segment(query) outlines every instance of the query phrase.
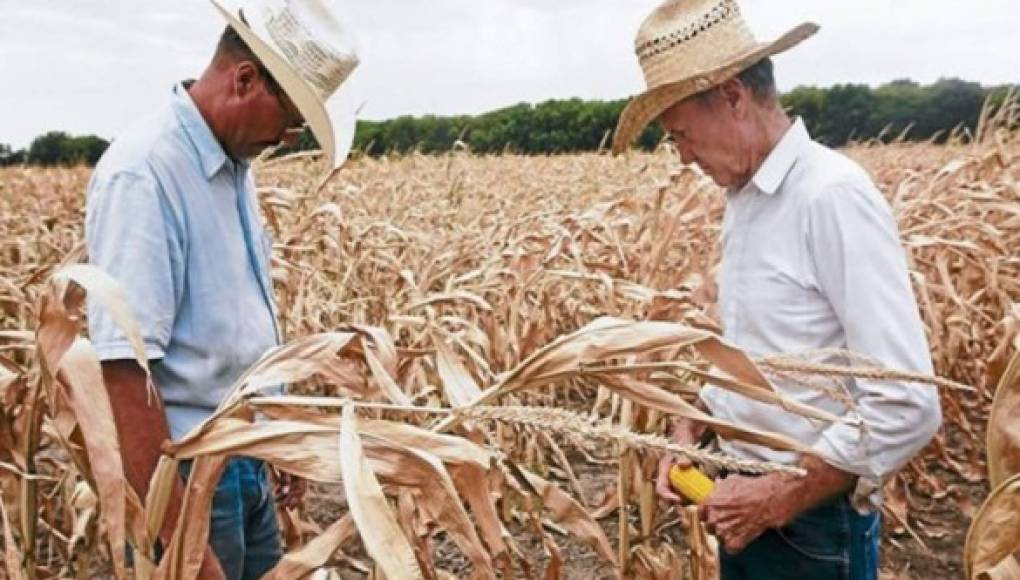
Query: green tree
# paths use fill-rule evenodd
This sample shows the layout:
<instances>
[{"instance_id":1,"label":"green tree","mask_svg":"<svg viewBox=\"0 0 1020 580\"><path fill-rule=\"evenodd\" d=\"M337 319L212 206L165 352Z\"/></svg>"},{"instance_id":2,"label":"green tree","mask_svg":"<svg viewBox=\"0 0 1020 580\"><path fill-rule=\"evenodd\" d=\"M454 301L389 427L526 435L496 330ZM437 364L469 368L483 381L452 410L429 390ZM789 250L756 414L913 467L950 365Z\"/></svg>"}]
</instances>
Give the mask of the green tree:
<instances>
[{"instance_id":1,"label":"green tree","mask_svg":"<svg viewBox=\"0 0 1020 580\"><path fill-rule=\"evenodd\" d=\"M73 137L61 131L52 131L32 140L27 152L27 162L31 164L46 165L84 163L95 164L109 145L107 141L94 135L79 137Z\"/></svg>"},{"instance_id":2,"label":"green tree","mask_svg":"<svg viewBox=\"0 0 1020 580\"><path fill-rule=\"evenodd\" d=\"M17 164L24 163L25 159L25 152L23 149L15 150L8 144L0 143L0 166L7 166Z\"/></svg>"},{"instance_id":3,"label":"green tree","mask_svg":"<svg viewBox=\"0 0 1020 580\"><path fill-rule=\"evenodd\" d=\"M416 150L426 153L439 153L451 150L459 139L478 154L491 154L509 151L527 154L550 154L597 150L607 142L627 101L587 101L576 99L551 100L535 104L522 103L474 116L404 116L384 121L358 121L353 147L369 155L401 154ZM782 104L791 114L802 117L812 135L821 142L834 146L842 146L851 140L864 141L879 138L887 141L905 134L907 139L945 139L955 127L974 132L983 103L994 94L1000 102L1007 88L987 89L977 84L954 79L943 79L927 87L903 78L875 88L859 84L841 84L829 88L799 87L780 97ZM664 135L657 123L651 123L636 140L636 147L651 151L661 143ZM282 149L279 153L316 148L315 138L306 130L293 149ZM78 158L89 159L88 155L77 153Z\"/></svg>"}]
</instances>

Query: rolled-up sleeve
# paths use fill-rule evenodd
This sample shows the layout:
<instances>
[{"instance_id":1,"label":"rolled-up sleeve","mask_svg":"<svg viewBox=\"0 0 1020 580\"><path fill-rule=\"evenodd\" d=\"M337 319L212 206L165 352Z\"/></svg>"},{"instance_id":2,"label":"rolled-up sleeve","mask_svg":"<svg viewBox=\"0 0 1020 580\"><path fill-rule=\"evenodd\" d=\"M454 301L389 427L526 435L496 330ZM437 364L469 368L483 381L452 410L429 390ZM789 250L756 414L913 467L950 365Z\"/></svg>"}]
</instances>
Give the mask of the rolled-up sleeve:
<instances>
[{"instance_id":1,"label":"rolled-up sleeve","mask_svg":"<svg viewBox=\"0 0 1020 580\"><path fill-rule=\"evenodd\" d=\"M85 231L90 263L102 269L117 281L139 325L147 356L151 359L163 358L169 341L177 304L174 267L175 239L171 234L170 213L153 178L141 172L122 171L108 176L95 175L89 185ZM89 332L100 359L107 360L134 358L134 353L126 337L96 298L90 297L88 303Z\"/></svg>"},{"instance_id":2,"label":"rolled-up sleeve","mask_svg":"<svg viewBox=\"0 0 1020 580\"><path fill-rule=\"evenodd\" d=\"M874 360L888 368L928 374L932 373L931 357L923 326L909 280L906 258L890 208L870 180L863 176L818 192L809 205L807 241L812 263L817 280L845 331L847 350ZM839 424L828 427L816 446L819 452L836 466L859 476L858 495L879 488L884 480L896 472L930 441L942 421L938 394L934 387L906 382L855 379L857 388L852 390L865 431Z\"/></svg>"}]
</instances>

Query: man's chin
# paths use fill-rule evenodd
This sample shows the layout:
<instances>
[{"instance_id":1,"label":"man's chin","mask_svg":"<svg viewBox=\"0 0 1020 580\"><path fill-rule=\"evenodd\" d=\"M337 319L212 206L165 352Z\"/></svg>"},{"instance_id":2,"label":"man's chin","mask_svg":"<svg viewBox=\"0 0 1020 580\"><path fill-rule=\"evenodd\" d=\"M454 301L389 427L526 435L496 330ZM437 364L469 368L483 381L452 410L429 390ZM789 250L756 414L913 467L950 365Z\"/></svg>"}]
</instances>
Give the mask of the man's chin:
<instances>
[{"instance_id":1,"label":"man's chin","mask_svg":"<svg viewBox=\"0 0 1020 580\"><path fill-rule=\"evenodd\" d=\"M725 179L717 175L716 173L709 171L703 169L703 173L707 176L717 185L721 187L727 187L728 185Z\"/></svg>"},{"instance_id":2,"label":"man's chin","mask_svg":"<svg viewBox=\"0 0 1020 580\"><path fill-rule=\"evenodd\" d=\"M250 161L253 160L268 150L276 147L282 143L276 142L264 142L253 146L245 153L244 158Z\"/></svg>"},{"instance_id":3,"label":"man's chin","mask_svg":"<svg viewBox=\"0 0 1020 580\"><path fill-rule=\"evenodd\" d=\"M721 175L714 173L710 172L706 172L706 176L707 174L717 186L724 188L729 188L734 187L737 183L733 176L727 175Z\"/></svg>"},{"instance_id":4,"label":"man's chin","mask_svg":"<svg viewBox=\"0 0 1020 580\"><path fill-rule=\"evenodd\" d=\"M695 164L702 174L708 177L717 185L721 187L728 187L728 183L725 183L726 179L720 175L711 168L707 167L696 161Z\"/></svg>"}]
</instances>

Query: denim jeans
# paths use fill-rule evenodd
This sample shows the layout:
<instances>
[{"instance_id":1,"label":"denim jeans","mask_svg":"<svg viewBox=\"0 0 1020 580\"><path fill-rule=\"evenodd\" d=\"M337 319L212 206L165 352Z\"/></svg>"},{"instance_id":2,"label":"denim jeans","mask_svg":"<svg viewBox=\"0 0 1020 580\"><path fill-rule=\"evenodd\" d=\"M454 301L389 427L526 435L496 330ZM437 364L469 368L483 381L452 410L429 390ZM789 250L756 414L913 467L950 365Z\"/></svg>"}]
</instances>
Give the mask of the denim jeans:
<instances>
[{"instance_id":1,"label":"denim jeans","mask_svg":"<svg viewBox=\"0 0 1020 580\"><path fill-rule=\"evenodd\" d=\"M876 512L862 516L851 507L847 498L843 498L810 510L782 528L768 530L738 554L730 555L721 550L721 580L811 579L816 580L877 580L880 536L880 514Z\"/></svg>"},{"instance_id":2,"label":"denim jeans","mask_svg":"<svg viewBox=\"0 0 1020 580\"><path fill-rule=\"evenodd\" d=\"M216 555L227 578L231 580L257 579L274 567L281 557L282 551L273 495L266 466L263 461L245 457L230 458L215 491L210 513L210 529L209 544ZM190 461L181 463L180 471L183 477L187 478L191 465Z\"/></svg>"}]
</instances>

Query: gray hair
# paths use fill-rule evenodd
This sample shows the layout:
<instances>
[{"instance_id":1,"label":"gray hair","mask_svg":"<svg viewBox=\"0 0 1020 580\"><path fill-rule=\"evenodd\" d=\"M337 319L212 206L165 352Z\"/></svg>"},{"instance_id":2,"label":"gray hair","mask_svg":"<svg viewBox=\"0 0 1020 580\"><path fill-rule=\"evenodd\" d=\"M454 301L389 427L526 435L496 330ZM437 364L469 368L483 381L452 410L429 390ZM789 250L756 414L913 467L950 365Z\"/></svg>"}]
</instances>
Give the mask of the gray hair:
<instances>
[{"instance_id":1,"label":"gray hair","mask_svg":"<svg viewBox=\"0 0 1020 580\"><path fill-rule=\"evenodd\" d=\"M765 57L742 71L734 77L749 89L757 102L764 104L775 103L777 95L777 91L773 71L773 63L769 57ZM711 100L718 86L712 88L697 94L695 98L705 101Z\"/></svg>"},{"instance_id":2,"label":"gray hair","mask_svg":"<svg viewBox=\"0 0 1020 580\"><path fill-rule=\"evenodd\" d=\"M229 57L235 60L250 60L258 63L259 61L254 53L236 30L232 26L227 25L221 35L217 44L215 53L217 57Z\"/></svg>"},{"instance_id":3,"label":"gray hair","mask_svg":"<svg viewBox=\"0 0 1020 580\"><path fill-rule=\"evenodd\" d=\"M737 78L746 86L750 89L756 100L763 102L772 101L776 96L777 92L773 69L773 64L770 58L766 57L746 69L737 75Z\"/></svg>"},{"instance_id":4,"label":"gray hair","mask_svg":"<svg viewBox=\"0 0 1020 580\"><path fill-rule=\"evenodd\" d=\"M213 60L224 60L231 62L250 61L256 65L268 88L277 95L282 94L282 89L276 80L263 64L236 30L228 24L219 38Z\"/></svg>"}]
</instances>

